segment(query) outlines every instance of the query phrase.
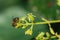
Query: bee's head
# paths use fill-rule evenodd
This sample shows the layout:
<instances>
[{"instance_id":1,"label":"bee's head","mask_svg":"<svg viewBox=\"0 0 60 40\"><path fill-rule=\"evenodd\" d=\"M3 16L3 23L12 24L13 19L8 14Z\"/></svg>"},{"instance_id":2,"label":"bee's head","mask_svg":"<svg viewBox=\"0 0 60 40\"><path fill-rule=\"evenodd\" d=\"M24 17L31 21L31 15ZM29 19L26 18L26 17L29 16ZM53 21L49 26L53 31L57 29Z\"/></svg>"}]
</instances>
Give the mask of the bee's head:
<instances>
[{"instance_id":1,"label":"bee's head","mask_svg":"<svg viewBox=\"0 0 60 40\"><path fill-rule=\"evenodd\" d=\"M19 19L20 18L17 17L13 18L12 22L12 26L15 27L19 21Z\"/></svg>"}]
</instances>

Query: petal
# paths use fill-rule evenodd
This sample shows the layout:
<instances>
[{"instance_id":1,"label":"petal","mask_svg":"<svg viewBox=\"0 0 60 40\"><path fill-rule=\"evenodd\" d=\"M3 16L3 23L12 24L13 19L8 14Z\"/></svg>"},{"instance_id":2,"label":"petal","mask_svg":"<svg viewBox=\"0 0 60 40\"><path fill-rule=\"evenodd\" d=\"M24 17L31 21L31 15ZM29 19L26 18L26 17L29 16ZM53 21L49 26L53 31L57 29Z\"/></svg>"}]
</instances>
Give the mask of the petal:
<instances>
[{"instance_id":1,"label":"petal","mask_svg":"<svg viewBox=\"0 0 60 40\"><path fill-rule=\"evenodd\" d=\"M29 15L28 13L28 18L30 21L34 21L34 18L31 12Z\"/></svg>"},{"instance_id":2,"label":"petal","mask_svg":"<svg viewBox=\"0 0 60 40\"><path fill-rule=\"evenodd\" d=\"M50 35L47 31L46 33L46 36L49 37L50 37Z\"/></svg>"},{"instance_id":3,"label":"petal","mask_svg":"<svg viewBox=\"0 0 60 40\"><path fill-rule=\"evenodd\" d=\"M26 31L25 34L26 35L32 35L32 29L31 31L30 29Z\"/></svg>"}]
</instances>

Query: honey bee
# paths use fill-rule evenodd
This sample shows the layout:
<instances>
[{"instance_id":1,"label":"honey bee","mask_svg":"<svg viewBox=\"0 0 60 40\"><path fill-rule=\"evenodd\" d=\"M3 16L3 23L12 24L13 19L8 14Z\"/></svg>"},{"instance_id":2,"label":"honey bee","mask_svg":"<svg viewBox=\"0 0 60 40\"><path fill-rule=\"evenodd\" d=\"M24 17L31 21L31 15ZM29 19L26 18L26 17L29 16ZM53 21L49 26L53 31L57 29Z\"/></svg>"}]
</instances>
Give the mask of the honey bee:
<instances>
[{"instance_id":1,"label":"honey bee","mask_svg":"<svg viewBox=\"0 0 60 40\"><path fill-rule=\"evenodd\" d=\"M14 17L16 18L13 18L12 22L12 26L14 27L18 24L16 23L19 22L19 17Z\"/></svg>"}]
</instances>

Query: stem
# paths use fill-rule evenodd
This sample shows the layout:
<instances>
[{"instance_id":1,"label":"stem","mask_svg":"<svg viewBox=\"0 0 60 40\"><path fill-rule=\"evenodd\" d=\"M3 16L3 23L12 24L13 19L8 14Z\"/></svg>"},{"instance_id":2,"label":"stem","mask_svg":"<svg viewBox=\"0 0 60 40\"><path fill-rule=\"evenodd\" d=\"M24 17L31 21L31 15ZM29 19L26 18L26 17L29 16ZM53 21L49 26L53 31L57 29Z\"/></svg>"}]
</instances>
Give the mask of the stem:
<instances>
[{"instance_id":1,"label":"stem","mask_svg":"<svg viewBox=\"0 0 60 40\"><path fill-rule=\"evenodd\" d=\"M43 22L39 22L33 23L33 25L42 24L47 24L49 23L47 22L52 23L60 22L60 20L52 20L54 21ZM27 23L25 24L20 24L23 25L32 25L32 23Z\"/></svg>"},{"instance_id":2,"label":"stem","mask_svg":"<svg viewBox=\"0 0 60 40\"><path fill-rule=\"evenodd\" d=\"M52 23L60 22L60 20L54 20L54 21L42 22L38 22L34 24L47 24L49 23L47 22Z\"/></svg>"}]
</instances>

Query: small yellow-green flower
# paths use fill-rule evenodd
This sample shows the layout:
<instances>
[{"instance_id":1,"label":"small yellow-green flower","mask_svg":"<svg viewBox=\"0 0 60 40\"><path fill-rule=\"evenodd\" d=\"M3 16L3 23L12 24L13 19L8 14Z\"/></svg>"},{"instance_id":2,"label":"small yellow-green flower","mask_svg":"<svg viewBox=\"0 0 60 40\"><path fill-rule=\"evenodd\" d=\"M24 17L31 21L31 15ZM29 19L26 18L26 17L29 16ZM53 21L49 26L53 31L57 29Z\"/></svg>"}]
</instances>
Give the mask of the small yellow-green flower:
<instances>
[{"instance_id":1,"label":"small yellow-green flower","mask_svg":"<svg viewBox=\"0 0 60 40\"><path fill-rule=\"evenodd\" d=\"M33 30L29 29L25 32L25 35L32 35L32 31Z\"/></svg>"},{"instance_id":2,"label":"small yellow-green flower","mask_svg":"<svg viewBox=\"0 0 60 40\"><path fill-rule=\"evenodd\" d=\"M29 22L34 21L34 17L31 12L30 14L29 12L28 17Z\"/></svg>"},{"instance_id":3,"label":"small yellow-green flower","mask_svg":"<svg viewBox=\"0 0 60 40\"><path fill-rule=\"evenodd\" d=\"M37 39L35 40L40 39L42 38L42 40L45 34L46 33L42 32L41 33L40 32L36 38Z\"/></svg>"},{"instance_id":4,"label":"small yellow-green flower","mask_svg":"<svg viewBox=\"0 0 60 40\"><path fill-rule=\"evenodd\" d=\"M24 21L25 21L26 17L27 16L20 18L18 19Z\"/></svg>"},{"instance_id":5,"label":"small yellow-green flower","mask_svg":"<svg viewBox=\"0 0 60 40\"><path fill-rule=\"evenodd\" d=\"M32 35L33 31L33 25L29 28L31 29L28 29L26 32L25 30L25 35Z\"/></svg>"},{"instance_id":6,"label":"small yellow-green flower","mask_svg":"<svg viewBox=\"0 0 60 40\"><path fill-rule=\"evenodd\" d=\"M46 33L46 36L49 37L50 37L50 35L47 31Z\"/></svg>"},{"instance_id":7,"label":"small yellow-green flower","mask_svg":"<svg viewBox=\"0 0 60 40\"><path fill-rule=\"evenodd\" d=\"M53 34L55 34L54 30L50 27L50 30L51 34L55 35Z\"/></svg>"},{"instance_id":8,"label":"small yellow-green flower","mask_svg":"<svg viewBox=\"0 0 60 40\"><path fill-rule=\"evenodd\" d=\"M20 27L21 25L19 21L15 27L16 28Z\"/></svg>"}]
</instances>

